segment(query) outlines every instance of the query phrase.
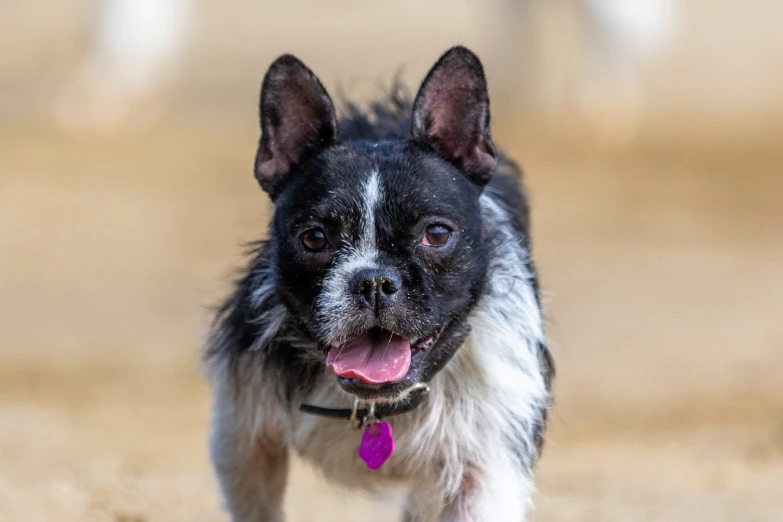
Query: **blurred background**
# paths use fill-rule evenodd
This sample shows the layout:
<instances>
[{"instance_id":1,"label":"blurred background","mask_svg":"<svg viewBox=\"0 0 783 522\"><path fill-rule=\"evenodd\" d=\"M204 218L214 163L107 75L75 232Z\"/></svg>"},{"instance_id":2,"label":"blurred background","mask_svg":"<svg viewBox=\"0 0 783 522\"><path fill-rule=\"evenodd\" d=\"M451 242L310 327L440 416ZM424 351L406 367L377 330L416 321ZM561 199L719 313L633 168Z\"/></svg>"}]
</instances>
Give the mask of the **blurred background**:
<instances>
[{"instance_id":1,"label":"blurred background","mask_svg":"<svg viewBox=\"0 0 783 522\"><path fill-rule=\"evenodd\" d=\"M533 201L535 243L558 365L557 398L548 445L539 468L535 521L779 521L783 515L783 273L783 3L776 0L491 0L254 2L247 0L0 0L0 521L225 521L207 457L209 398L199 367L199 345L210 312L242 260L242 243L264 236L271 206L253 178L259 83L268 64L283 51L295 53L314 69L331 91L366 101L384 90L397 72L414 89L441 52L457 42L472 47L485 61L491 91L495 141L523 163ZM391 506L334 489L297 462L286 507L291 520L396 520Z\"/></svg>"}]
</instances>

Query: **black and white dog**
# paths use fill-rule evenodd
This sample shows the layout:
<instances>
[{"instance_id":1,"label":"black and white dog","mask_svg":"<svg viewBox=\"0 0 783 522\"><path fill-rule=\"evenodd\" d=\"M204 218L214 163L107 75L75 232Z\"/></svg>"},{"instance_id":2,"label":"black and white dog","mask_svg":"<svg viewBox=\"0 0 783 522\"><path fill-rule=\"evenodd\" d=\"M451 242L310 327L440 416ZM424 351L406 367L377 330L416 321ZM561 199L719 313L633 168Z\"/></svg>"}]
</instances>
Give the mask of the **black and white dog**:
<instances>
[{"instance_id":1,"label":"black and white dog","mask_svg":"<svg viewBox=\"0 0 783 522\"><path fill-rule=\"evenodd\" d=\"M350 104L345 118L338 119L332 101L317 78L303 63L289 54L278 58L270 67L263 82L260 105L262 133L255 163L255 176L276 205L268 239L254 250L251 263L216 317L205 355L214 389L215 406L212 457L232 519L237 522L280 521L291 449L335 481L351 487L381 491L398 482L410 487L404 513L407 521L523 521L533 488L531 474L541 448L549 403L553 367L546 341L535 270L531 259L527 201L517 179L522 175L514 163L497 153L490 136L488 92L481 63L471 51L457 46L442 56L426 77L412 105L397 96L363 114Z\"/></svg>"}]
</instances>

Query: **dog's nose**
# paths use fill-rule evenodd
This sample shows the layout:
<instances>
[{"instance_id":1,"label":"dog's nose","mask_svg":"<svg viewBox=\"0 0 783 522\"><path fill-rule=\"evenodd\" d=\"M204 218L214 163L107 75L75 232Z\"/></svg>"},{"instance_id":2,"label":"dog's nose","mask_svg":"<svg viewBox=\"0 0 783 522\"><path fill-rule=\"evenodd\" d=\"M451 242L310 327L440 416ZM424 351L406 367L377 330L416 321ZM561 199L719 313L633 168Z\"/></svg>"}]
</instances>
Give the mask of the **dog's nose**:
<instances>
[{"instance_id":1,"label":"dog's nose","mask_svg":"<svg viewBox=\"0 0 783 522\"><path fill-rule=\"evenodd\" d=\"M392 269L362 269L355 274L351 282L351 290L356 297L360 299L365 306L378 310L391 305L395 299L402 286L402 281L401 277L397 271Z\"/></svg>"}]
</instances>

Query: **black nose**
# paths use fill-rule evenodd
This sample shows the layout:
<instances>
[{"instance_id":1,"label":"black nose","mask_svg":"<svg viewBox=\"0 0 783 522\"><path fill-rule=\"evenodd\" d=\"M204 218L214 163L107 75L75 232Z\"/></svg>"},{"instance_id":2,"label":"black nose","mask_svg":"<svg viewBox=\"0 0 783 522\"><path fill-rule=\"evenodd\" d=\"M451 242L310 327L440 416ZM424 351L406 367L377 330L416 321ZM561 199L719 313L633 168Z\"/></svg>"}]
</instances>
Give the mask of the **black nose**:
<instances>
[{"instance_id":1,"label":"black nose","mask_svg":"<svg viewBox=\"0 0 783 522\"><path fill-rule=\"evenodd\" d=\"M366 306L376 310L376 311L389 306L394 302L398 292L402 286L402 281L398 272L393 269L362 269L355 274L351 281L351 290L356 297Z\"/></svg>"}]
</instances>

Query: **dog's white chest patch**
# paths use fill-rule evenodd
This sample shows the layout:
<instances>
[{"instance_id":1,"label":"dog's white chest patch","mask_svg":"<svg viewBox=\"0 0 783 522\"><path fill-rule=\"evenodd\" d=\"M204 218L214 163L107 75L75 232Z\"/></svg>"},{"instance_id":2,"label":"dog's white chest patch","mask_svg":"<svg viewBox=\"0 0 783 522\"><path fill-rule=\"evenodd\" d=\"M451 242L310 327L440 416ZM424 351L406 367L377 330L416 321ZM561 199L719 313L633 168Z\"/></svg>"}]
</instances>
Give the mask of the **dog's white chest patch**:
<instances>
[{"instance_id":1,"label":"dog's white chest patch","mask_svg":"<svg viewBox=\"0 0 783 522\"><path fill-rule=\"evenodd\" d=\"M379 470L369 470L366 464L359 457L359 449L362 437L362 431L353 427L348 420L324 418L308 414L300 414L295 422L291 443L299 454L322 472L332 481L348 486L369 490L377 489L382 483L390 479L404 479L406 474L400 468L394 454ZM307 399L308 403L328 408L341 409L350 407L351 402L344 393L336 389L337 384L327 376L315 392ZM393 419L389 419L397 437L397 428Z\"/></svg>"}]
</instances>

